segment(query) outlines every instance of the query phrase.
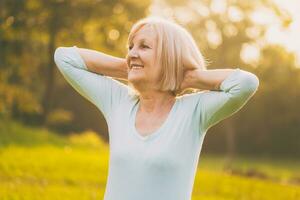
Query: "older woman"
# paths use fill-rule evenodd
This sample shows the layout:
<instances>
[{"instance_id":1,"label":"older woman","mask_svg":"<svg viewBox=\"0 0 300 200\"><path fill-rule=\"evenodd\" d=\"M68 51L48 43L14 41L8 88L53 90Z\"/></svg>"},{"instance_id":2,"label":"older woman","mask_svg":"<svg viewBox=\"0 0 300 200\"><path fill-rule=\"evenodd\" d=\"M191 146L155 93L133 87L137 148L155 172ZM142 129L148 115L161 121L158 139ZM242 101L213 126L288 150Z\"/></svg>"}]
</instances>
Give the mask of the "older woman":
<instances>
[{"instance_id":1,"label":"older woman","mask_svg":"<svg viewBox=\"0 0 300 200\"><path fill-rule=\"evenodd\" d=\"M103 114L107 122L109 130L109 144L110 150L109 173L104 198L106 200L186 200L191 198L194 180L200 153L205 134L211 126L235 113L247 102L257 89L259 84L258 78L252 73L238 69L226 69L206 70L205 62L191 35L181 26L173 22L162 19L148 17L139 21L133 26L128 38L128 54L126 59L114 57L97 51L75 47L59 47L55 53L55 61L59 69L67 81L82 95L95 105ZM187 88L195 88L205 90L189 94L181 93ZM128 79L128 86L113 79L111 77Z\"/></svg>"}]
</instances>

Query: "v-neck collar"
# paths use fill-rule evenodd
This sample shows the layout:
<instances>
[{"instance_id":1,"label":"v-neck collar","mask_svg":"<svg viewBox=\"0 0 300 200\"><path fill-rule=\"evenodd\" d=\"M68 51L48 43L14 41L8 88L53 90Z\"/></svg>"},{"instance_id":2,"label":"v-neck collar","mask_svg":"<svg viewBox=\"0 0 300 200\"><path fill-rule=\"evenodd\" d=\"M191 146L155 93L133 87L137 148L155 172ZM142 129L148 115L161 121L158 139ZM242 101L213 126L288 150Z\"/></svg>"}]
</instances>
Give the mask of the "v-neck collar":
<instances>
[{"instance_id":1,"label":"v-neck collar","mask_svg":"<svg viewBox=\"0 0 300 200\"><path fill-rule=\"evenodd\" d=\"M180 99L179 97L176 97L175 100L174 104L173 104L171 109L168 114L167 118L166 118L161 126L157 129L146 136L142 136L137 130L135 124L136 120L137 112L140 106L140 101L138 98L134 106L133 111L132 124L131 124L133 131L134 135L138 138L143 141L147 141L160 135L165 126L167 126L167 125L171 119L174 115L174 113L178 106Z\"/></svg>"}]
</instances>

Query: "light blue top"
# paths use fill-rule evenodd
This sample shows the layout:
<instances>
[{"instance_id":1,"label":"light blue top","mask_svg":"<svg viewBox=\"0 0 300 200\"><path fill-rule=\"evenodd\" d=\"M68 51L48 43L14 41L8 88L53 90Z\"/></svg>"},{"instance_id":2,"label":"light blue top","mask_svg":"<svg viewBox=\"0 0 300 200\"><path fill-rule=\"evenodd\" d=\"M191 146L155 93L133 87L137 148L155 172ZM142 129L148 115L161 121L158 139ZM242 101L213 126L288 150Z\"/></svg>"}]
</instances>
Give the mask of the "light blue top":
<instances>
[{"instance_id":1,"label":"light blue top","mask_svg":"<svg viewBox=\"0 0 300 200\"><path fill-rule=\"evenodd\" d=\"M54 58L59 70L72 87L96 106L103 114L107 121L109 132L109 146L110 150L109 165L109 172L105 191L104 200L191 200L192 191L200 153L205 134L211 126L235 113L247 102L257 89L259 84L258 78L252 73L236 68L220 85L220 91L203 91L178 97L167 118L159 129L148 136L143 136L138 133L135 127L136 112L139 106L139 99L131 95L129 87L109 77L90 72L75 47L60 47L55 52Z\"/></svg>"}]
</instances>

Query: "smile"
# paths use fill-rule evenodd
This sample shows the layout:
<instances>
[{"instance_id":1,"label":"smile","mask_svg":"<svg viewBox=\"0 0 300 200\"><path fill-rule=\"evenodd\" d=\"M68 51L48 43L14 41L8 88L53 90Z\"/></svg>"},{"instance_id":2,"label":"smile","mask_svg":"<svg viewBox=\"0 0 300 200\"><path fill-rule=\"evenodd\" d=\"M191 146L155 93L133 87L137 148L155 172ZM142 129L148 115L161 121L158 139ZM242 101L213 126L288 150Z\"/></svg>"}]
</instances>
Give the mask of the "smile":
<instances>
[{"instance_id":1,"label":"smile","mask_svg":"<svg viewBox=\"0 0 300 200\"><path fill-rule=\"evenodd\" d=\"M131 67L131 69L139 69L144 68L142 65L132 64Z\"/></svg>"}]
</instances>

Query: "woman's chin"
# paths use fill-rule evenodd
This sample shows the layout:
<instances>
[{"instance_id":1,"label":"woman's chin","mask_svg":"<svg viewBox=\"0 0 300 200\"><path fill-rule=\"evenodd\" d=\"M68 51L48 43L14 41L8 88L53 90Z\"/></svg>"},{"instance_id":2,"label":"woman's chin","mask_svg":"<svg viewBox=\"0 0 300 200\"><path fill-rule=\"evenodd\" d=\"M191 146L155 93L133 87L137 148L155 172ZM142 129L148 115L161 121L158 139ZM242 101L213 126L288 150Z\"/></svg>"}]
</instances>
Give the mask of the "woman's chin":
<instances>
[{"instance_id":1,"label":"woman's chin","mask_svg":"<svg viewBox=\"0 0 300 200\"><path fill-rule=\"evenodd\" d=\"M135 74L129 74L128 77L128 81L132 83L132 84L141 82L142 80L143 82L143 77Z\"/></svg>"}]
</instances>

